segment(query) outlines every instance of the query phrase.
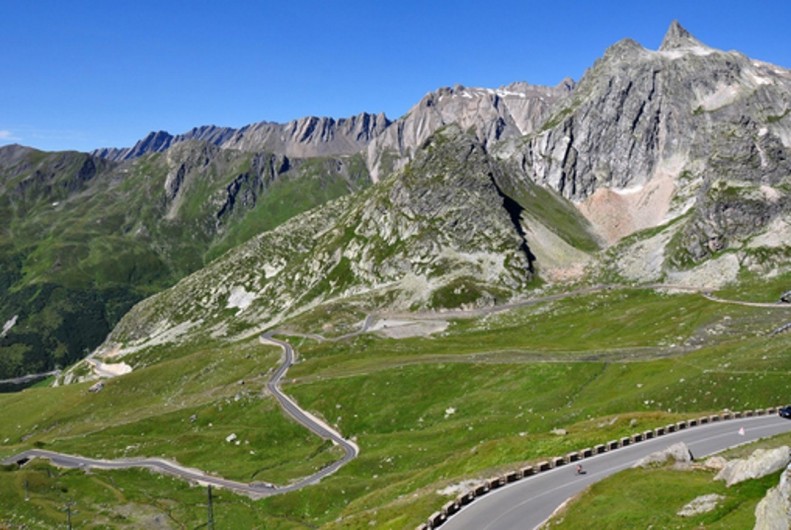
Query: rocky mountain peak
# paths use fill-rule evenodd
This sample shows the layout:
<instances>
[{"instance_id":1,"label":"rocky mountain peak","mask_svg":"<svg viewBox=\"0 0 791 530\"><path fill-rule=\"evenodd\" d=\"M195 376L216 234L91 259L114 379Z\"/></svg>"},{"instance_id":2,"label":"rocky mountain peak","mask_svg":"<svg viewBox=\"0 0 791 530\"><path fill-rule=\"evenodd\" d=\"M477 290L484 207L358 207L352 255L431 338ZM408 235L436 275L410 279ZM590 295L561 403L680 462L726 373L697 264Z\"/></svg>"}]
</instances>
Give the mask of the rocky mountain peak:
<instances>
[{"instance_id":1,"label":"rocky mountain peak","mask_svg":"<svg viewBox=\"0 0 791 530\"><path fill-rule=\"evenodd\" d=\"M683 48L696 47L704 47L704 45L699 41L676 20L673 20L670 25L666 33L660 46L659 51L666 51L675 50Z\"/></svg>"}]
</instances>

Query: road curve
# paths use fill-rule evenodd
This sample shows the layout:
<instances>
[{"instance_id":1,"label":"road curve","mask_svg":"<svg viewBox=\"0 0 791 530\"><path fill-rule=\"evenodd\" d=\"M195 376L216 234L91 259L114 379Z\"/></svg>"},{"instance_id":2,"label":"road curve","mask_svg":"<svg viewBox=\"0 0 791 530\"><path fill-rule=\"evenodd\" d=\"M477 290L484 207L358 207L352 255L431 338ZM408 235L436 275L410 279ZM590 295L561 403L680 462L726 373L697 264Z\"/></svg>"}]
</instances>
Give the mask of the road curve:
<instances>
[{"instance_id":1,"label":"road curve","mask_svg":"<svg viewBox=\"0 0 791 530\"><path fill-rule=\"evenodd\" d=\"M279 486L263 482L244 483L207 474L200 470L186 467L174 462L159 458L126 458L111 460L90 458L38 449L31 449L4 459L3 464L25 463L33 458L42 458L50 460L54 465L69 468L115 469L142 468L160 472L186 480L227 489L256 499L294 491L315 483L334 472L357 456L360 450L354 442L344 439L341 434L317 418L301 408L280 389L280 382L294 361L294 351L289 343L272 338L269 333L260 336L261 342L277 345L283 349L284 357L282 362L266 384L268 390L275 398L288 416L317 435L342 447L345 455L340 459L312 474L285 486Z\"/></svg>"},{"instance_id":2,"label":"road curve","mask_svg":"<svg viewBox=\"0 0 791 530\"><path fill-rule=\"evenodd\" d=\"M55 369L51 371L33 374L29 374L22 376L14 378L0 380L0 384L17 385L33 381L37 379L42 379L51 376L55 375L56 376L60 374L60 370Z\"/></svg>"},{"instance_id":3,"label":"road curve","mask_svg":"<svg viewBox=\"0 0 791 530\"><path fill-rule=\"evenodd\" d=\"M549 518L562 504L592 484L632 466L640 458L678 442L685 442L694 456L698 459L726 449L762 438L791 431L791 421L772 415L722 421L694 427L637 443L609 452L597 455L581 461L587 474L577 476L574 464L559 467L518 481L491 492L464 507L441 526L445 530L456 530L474 528L480 530L503 530L517 528L529 529L536 528ZM744 428L743 435L739 433L740 428Z\"/></svg>"}]
</instances>

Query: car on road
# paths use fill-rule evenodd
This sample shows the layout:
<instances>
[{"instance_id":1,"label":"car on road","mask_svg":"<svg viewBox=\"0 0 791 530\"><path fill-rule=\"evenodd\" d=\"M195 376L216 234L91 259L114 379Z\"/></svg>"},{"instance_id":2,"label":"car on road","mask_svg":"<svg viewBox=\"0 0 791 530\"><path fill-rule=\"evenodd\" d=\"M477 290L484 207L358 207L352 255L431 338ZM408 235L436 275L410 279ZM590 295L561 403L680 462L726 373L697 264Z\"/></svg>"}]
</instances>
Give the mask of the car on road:
<instances>
[{"instance_id":1,"label":"car on road","mask_svg":"<svg viewBox=\"0 0 791 530\"><path fill-rule=\"evenodd\" d=\"M791 405L787 405L789 406L781 407L778 411L779 416L783 417L784 418L791 419Z\"/></svg>"}]
</instances>

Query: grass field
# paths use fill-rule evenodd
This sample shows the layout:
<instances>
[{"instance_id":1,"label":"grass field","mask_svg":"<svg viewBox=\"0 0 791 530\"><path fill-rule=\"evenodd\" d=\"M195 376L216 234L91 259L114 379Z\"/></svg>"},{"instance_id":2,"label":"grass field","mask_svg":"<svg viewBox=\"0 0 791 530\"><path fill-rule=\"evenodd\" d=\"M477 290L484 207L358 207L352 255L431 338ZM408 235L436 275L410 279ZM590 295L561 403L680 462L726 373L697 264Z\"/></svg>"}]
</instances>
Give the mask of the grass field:
<instances>
[{"instance_id":1,"label":"grass field","mask_svg":"<svg viewBox=\"0 0 791 530\"><path fill-rule=\"evenodd\" d=\"M534 305L475 319L455 321L445 333L431 337L395 340L366 335L332 343L299 338L290 339L299 352L299 362L291 368L283 389L307 409L326 420L360 445L361 455L330 478L297 492L256 502L222 491L223 503L215 507L216 516L253 528L407 528L416 526L449 497L437 492L449 485L664 424L688 416L716 410L753 408L787 402L791 392L789 337L768 334L791 317L785 308L757 308L714 303L694 294L668 295L640 289L604 292ZM286 419L268 396L261 394L267 372L278 362L280 351L249 341L231 345L219 342L142 352L134 359L147 367L113 380L99 394L87 394L86 385L29 389L18 394L0 395L0 406L8 420L0 424L0 455L34 445L93 456L160 455L241 480L288 481L338 457L332 448ZM118 517L120 502L106 500L113 489L123 490L124 499L152 516L172 513L180 527L194 527L205 521L205 492L143 471L86 474L60 471L84 516ZM0 495L2 517L38 517L49 525L63 520L63 514L52 510L64 502L56 487L42 489L36 503L52 507L32 513L17 507L26 469L0 471L0 484L9 491ZM240 438L240 446L223 441L232 432ZM354 311L349 322L362 316Z\"/></svg>"},{"instance_id":2,"label":"grass field","mask_svg":"<svg viewBox=\"0 0 791 530\"><path fill-rule=\"evenodd\" d=\"M569 504L547 527L554 529L634 528L641 527L691 529L705 528L716 529L751 528L755 525L755 508L768 489L777 485L781 471L759 479L746 481L728 488L723 481L714 481L714 471L700 469L694 470L674 470L669 465L660 468L630 469L617 474L594 485ZM771 448L791 444L791 434L786 434L738 447L723 453L726 458L745 458L758 448ZM676 514L685 505L697 497L714 493L723 497L714 511L691 517L682 517Z\"/></svg>"}]
</instances>

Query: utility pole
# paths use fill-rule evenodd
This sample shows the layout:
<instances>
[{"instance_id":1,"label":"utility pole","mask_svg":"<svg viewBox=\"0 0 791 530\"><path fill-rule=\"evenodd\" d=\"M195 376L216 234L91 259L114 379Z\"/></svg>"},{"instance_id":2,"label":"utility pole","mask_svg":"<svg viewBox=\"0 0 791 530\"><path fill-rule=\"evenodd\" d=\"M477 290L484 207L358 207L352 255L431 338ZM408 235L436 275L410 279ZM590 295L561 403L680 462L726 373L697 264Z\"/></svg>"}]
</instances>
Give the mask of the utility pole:
<instances>
[{"instance_id":1,"label":"utility pole","mask_svg":"<svg viewBox=\"0 0 791 530\"><path fill-rule=\"evenodd\" d=\"M67 528L68 530L72 530L71 517L71 503L67 503L66 507L67 515Z\"/></svg>"},{"instance_id":2,"label":"utility pole","mask_svg":"<svg viewBox=\"0 0 791 530\"><path fill-rule=\"evenodd\" d=\"M25 501L29 501L29 483L28 479L25 479L24 483L25 495Z\"/></svg>"},{"instance_id":3,"label":"utility pole","mask_svg":"<svg viewBox=\"0 0 791 530\"><path fill-rule=\"evenodd\" d=\"M213 506L212 490L212 486L208 484L208 512L207 517L208 515L207 526L208 530L214 530Z\"/></svg>"}]
</instances>

